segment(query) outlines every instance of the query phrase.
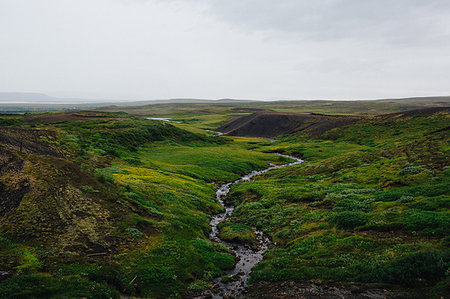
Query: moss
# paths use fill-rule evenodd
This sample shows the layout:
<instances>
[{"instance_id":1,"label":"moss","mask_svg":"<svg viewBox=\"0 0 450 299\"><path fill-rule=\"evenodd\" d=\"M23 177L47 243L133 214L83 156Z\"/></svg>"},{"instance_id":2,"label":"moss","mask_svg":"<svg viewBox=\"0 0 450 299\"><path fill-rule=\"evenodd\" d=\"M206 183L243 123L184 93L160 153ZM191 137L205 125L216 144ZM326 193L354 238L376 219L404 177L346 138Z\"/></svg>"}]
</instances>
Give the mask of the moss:
<instances>
[{"instance_id":1,"label":"moss","mask_svg":"<svg viewBox=\"0 0 450 299\"><path fill-rule=\"evenodd\" d=\"M225 222L218 225L219 231L219 237L220 239L232 242L247 243L253 244L257 242L256 234L252 228L246 225L238 223L229 222Z\"/></svg>"},{"instance_id":2,"label":"moss","mask_svg":"<svg viewBox=\"0 0 450 299\"><path fill-rule=\"evenodd\" d=\"M25 275L9 278L0 283L0 296L3 298L27 298L34 297L57 298L65 297L72 298L88 297L89 298L120 298L119 292L116 291L104 284L94 283L77 276L71 276L56 278L48 275L38 274L34 274L32 275Z\"/></svg>"}]
</instances>

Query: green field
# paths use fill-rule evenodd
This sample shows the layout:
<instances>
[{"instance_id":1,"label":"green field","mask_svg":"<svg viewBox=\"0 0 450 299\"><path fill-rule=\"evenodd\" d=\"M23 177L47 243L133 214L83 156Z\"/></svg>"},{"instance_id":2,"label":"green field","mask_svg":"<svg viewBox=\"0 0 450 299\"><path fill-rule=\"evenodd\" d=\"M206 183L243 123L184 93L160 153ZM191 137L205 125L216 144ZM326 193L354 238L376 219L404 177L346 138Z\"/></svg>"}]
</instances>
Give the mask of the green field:
<instances>
[{"instance_id":1,"label":"green field","mask_svg":"<svg viewBox=\"0 0 450 299\"><path fill-rule=\"evenodd\" d=\"M375 102L343 103L314 102L305 104L269 103L155 105L147 108L128 108L112 112L91 111L20 114L0 117L0 271L8 272L0 281L0 298L44 297L49 298L119 298L120 294L131 296L157 298L192 296L209 288L213 278L234 267L236 261L229 249L208 239L210 217L223 209L215 198L216 184L237 180L241 175L287 160L271 153L278 152L303 158L305 163L268 172L251 181L234 185L228 197L237 207L230 222L219 225L221 239L251 244L256 241L251 225L260 229L274 242L251 274L250 294L262 283L268 283L268 294L278 295L270 284L308 281L358 283L368 288L376 284L388 289L401 289L405 294L440 298L446 294L448 285L450 213L449 118L448 110L422 115L377 117L376 114L400 111L402 103L380 104ZM330 130L318 137L300 133L277 137L276 142L255 138L217 136L211 131L237 115L252 113L244 108L354 115L369 114L356 123ZM169 117L182 123L170 123L130 115Z\"/></svg>"}]
</instances>

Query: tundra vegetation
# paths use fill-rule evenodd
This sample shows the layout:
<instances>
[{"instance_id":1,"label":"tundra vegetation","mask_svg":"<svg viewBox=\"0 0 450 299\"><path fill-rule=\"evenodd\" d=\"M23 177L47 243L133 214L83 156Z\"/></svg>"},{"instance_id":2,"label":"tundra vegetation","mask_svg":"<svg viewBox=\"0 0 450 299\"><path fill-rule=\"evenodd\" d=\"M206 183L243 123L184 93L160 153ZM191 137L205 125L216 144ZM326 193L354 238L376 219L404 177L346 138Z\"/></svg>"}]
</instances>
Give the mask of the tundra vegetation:
<instances>
[{"instance_id":1,"label":"tundra vegetation","mask_svg":"<svg viewBox=\"0 0 450 299\"><path fill-rule=\"evenodd\" d=\"M150 120L121 112L85 111L4 115L0 119L0 297L95 298L119 298L120 294L159 298L189 296L209 288L211 281L233 267L236 261L229 249L208 239L210 215L223 210L215 198L216 184L235 180L243 174L287 160L271 153L280 152L303 158L305 163L267 172L252 181L234 185L227 199L237 205L231 221L219 225L221 239L251 244L256 240L251 227L257 227L274 241L251 275L250 294L258 292L261 286L293 281L314 281L347 283L380 284L387 288L399 288L410 295L445 296L449 283L450 170L449 166L448 109L439 109L430 113L397 113L380 116L362 116L355 122L314 134L308 131L298 131L278 138L275 142L255 138L218 136L208 130L213 130L230 121L235 114L244 115L253 113L230 104L196 111L161 105L158 116L171 117L181 123Z\"/></svg>"}]
</instances>

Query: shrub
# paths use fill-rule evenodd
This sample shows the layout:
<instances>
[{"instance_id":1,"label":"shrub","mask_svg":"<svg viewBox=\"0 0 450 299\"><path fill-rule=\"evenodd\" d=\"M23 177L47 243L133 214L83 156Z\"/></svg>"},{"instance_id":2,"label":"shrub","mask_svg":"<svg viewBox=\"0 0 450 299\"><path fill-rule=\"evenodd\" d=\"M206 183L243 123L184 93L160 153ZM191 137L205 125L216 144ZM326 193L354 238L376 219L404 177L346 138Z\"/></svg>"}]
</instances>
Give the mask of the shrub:
<instances>
[{"instance_id":1,"label":"shrub","mask_svg":"<svg viewBox=\"0 0 450 299\"><path fill-rule=\"evenodd\" d=\"M360 231L367 231L371 230L381 232L387 232L396 231L400 230L404 228L404 224L403 223L395 222L392 222L388 223L380 223L369 225L365 225L357 229Z\"/></svg>"},{"instance_id":2,"label":"shrub","mask_svg":"<svg viewBox=\"0 0 450 299\"><path fill-rule=\"evenodd\" d=\"M409 166L404 168L399 172L400 177L401 176L408 175L417 174L421 172L428 170L424 168L419 166Z\"/></svg>"},{"instance_id":3,"label":"shrub","mask_svg":"<svg viewBox=\"0 0 450 299\"><path fill-rule=\"evenodd\" d=\"M126 157L128 158L123 158L123 160L131 165L136 166L141 166L142 164L141 160L139 158L133 157Z\"/></svg>"},{"instance_id":4,"label":"shrub","mask_svg":"<svg viewBox=\"0 0 450 299\"><path fill-rule=\"evenodd\" d=\"M442 195L446 195L448 192L448 183L440 183L438 184L420 186L402 187L394 188L376 193L375 198L378 201L383 201L385 202L390 201L394 201L398 200L403 196L428 196L432 197Z\"/></svg>"},{"instance_id":5,"label":"shrub","mask_svg":"<svg viewBox=\"0 0 450 299\"><path fill-rule=\"evenodd\" d=\"M82 185L80 189L85 193L99 193L99 191L95 189L91 186L87 185L83 186Z\"/></svg>"},{"instance_id":6,"label":"shrub","mask_svg":"<svg viewBox=\"0 0 450 299\"><path fill-rule=\"evenodd\" d=\"M370 212L371 210L371 200L359 201L349 199L345 199L336 203L334 209L344 211L355 211Z\"/></svg>"},{"instance_id":7,"label":"shrub","mask_svg":"<svg viewBox=\"0 0 450 299\"><path fill-rule=\"evenodd\" d=\"M329 219L330 223L335 225L339 228L344 229L352 229L358 226L360 226L365 225L368 221L368 216L365 214L361 212L347 211L343 212L337 213L331 215Z\"/></svg>"},{"instance_id":8,"label":"shrub","mask_svg":"<svg viewBox=\"0 0 450 299\"><path fill-rule=\"evenodd\" d=\"M414 213L406 217L405 220L406 229L413 231L420 232L425 235L440 236L444 236L449 233L450 227L450 215L447 213L443 213L427 211L420 212Z\"/></svg>"},{"instance_id":9,"label":"shrub","mask_svg":"<svg viewBox=\"0 0 450 299\"><path fill-rule=\"evenodd\" d=\"M441 196L430 198L425 199L415 203L411 204L411 207L417 209L431 211L433 211L441 209L445 210L446 209L450 209L450 197L448 196L443 196L445 195Z\"/></svg>"},{"instance_id":10,"label":"shrub","mask_svg":"<svg viewBox=\"0 0 450 299\"><path fill-rule=\"evenodd\" d=\"M136 228L130 227L126 229L126 230L131 236L135 238L139 238L143 237L143 233L139 230Z\"/></svg>"},{"instance_id":11,"label":"shrub","mask_svg":"<svg viewBox=\"0 0 450 299\"><path fill-rule=\"evenodd\" d=\"M402 195L398 200L399 203L406 203L411 202L415 200L413 196L407 195Z\"/></svg>"},{"instance_id":12,"label":"shrub","mask_svg":"<svg viewBox=\"0 0 450 299\"><path fill-rule=\"evenodd\" d=\"M396 283L409 286L415 286L423 284L423 283L434 284L445 278L445 274L448 267L448 259L444 254L437 252L418 252L408 254L395 259L384 266L382 276L384 276L384 281L392 283Z\"/></svg>"}]
</instances>

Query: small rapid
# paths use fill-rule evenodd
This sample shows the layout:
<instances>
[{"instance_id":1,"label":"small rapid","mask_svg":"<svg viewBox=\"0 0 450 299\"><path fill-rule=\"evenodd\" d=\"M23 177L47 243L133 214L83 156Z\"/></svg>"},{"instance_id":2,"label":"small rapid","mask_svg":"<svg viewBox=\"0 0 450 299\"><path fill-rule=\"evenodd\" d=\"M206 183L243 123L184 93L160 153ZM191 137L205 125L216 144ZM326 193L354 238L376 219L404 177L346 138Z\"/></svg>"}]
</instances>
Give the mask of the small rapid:
<instances>
[{"instance_id":1,"label":"small rapid","mask_svg":"<svg viewBox=\"0 0 450 299\"><path fill-rule=\"evenodd\" d=\"M261 261L264 253L267 249L271 241L259 230L254 228L258 241L257 247L244 244L228 242L220 239L218 225L230 219L235 208L234 206L225 203L224 198L229 192L232 186L237 183L249 181L254 177L272 170L303 163L303 160L292 156L276 153L277 155L294 160L293 162L278 165L274 165L263 170L257 170L243 176L239 179L235 181L226 183L219 186L216 192L216 197L221 205L225 208L224 212L214 215L210 222L211 230L209 237L212 241L222 243L233 251L238 258L238 261L234 269L224 273L231 278L226 282L222 282L220 277L214 279L214 284L211 290L211 294L212 298L221 298L225 297L234 298L242 298L245 292L252 267Z\"/></svg>"}]
</instances>

